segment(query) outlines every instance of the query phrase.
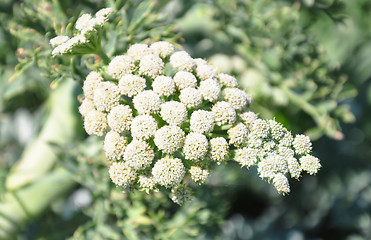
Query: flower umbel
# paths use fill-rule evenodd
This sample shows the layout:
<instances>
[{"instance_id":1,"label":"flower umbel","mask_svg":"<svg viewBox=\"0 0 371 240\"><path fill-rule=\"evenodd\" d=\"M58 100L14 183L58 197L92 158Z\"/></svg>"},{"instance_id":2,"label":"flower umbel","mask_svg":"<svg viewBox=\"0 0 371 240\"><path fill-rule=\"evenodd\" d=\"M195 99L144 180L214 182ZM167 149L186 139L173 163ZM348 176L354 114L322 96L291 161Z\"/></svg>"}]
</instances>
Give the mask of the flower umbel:
<instances>
[{"instance_id":1,"label":"flower umbel","mask_svg":"<svg viewBox=\"0 0 371 240\"><path fill-rule=\"evenodd\" d=\"M172 44L163 41L148 45L143 43L132 45L126 54L114 57L107 67L100 68L100 72L91 71L84 84L84 99L79 109L84 119L86 132L91 135L105 136L104 149L111 164L109 171L112 180L116 185L125 189L139 189L148 192L163 188L171 189L170 197L176 204L182 204L191 199L191 190L188 185L190 181L203 185L216 164L221 164L231 159L248 168L257 166L260 177L269 182L282 194L290 193L288 176L298 179L304 170L311 175L317 173L321 166L319 159L311 155L312 145L308 136L302 135L295 136L275 120L262 120L249 108L253 101L250 96L239 88L237 80L232 76L222 73L216 74L212 66L202 59L193 59L186 51L176 51ZM90 22L89 16L84 16L76 27L83 28L82 22ZM103 17L110 13L106 9L98 15ZM53 43L57 45L64 41L56 39ZM103 79L108 75L110 79Z\"/></svg>"}]
</instances>

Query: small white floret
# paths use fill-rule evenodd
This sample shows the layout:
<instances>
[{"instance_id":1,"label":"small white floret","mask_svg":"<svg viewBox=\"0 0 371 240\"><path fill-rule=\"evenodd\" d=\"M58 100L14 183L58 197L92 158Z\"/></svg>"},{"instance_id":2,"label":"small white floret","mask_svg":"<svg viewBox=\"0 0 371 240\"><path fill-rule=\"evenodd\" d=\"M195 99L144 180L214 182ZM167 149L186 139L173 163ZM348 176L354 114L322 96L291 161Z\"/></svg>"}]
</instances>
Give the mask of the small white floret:
<instances>
[{"instance_id":1,"label":"small white floret","mask_svg":"<svg viewBox=\"0 0 371 240\"><path fill-rule=\"evenodd\" d=\"M161 127L155 134L154 141L155 145L163 152L168 154L172 154L183 146L185 135L184 131L179 127L177 126L171 125L167 126L168 125Z\"/></svg>"},{"instance_id":2,"label":"small white floret","mask_svg":"<svg viewBox=\"0 0 371 240\"><path fill-rule=\"evenodd\" d=\"M224 73L220 73L219 75L218 73L218 78L220 83L225 86L228 87L233 88L238 86L238 83L236 78L230 75Z\"/></svg>"},{"instance_id":3,"label":"small white floret","mask_svg":"<svg viewBox=\"0 0 371 240\"><path fill-rule=\"evenodd\" d=\"M157 123L155 119L152 116L148 115L139 115L134 118L131 125L131 131L132 137L137 139L146 140L152 137L157 129Z\"/></svg>"},{"instance_id":4,"label":"small white floret","mask_svg":"<svg viewBox=\"0 0 371 240\"><path fill-rule=\"evenodd\" d=\"M150 47L150 50L155 54L161 57L161 58L165 58L171 55L174 51L175 50L173 45L171 43L164 41L154 42Z\"/></svg>"},{"instance_id":5,"label":"small white floret","mask_svg":"<svg viewBox=\"0 0 371 240\"><path fill-rule=\"evenodd\" d=\"M175 85L174 81L171 77L165 76L157 76L153 82L152 85L153 91L161 96L162 95L167 97L171 95L175 92Z\"/></svg>"},{"instance_id":6,"label":"small white floret","mask_svg":"<svg viewBox=\"0 0 371 240\"><path fill-rule=\"evenodd\" d=\"M187 88L195 88L197 85L197 80L195 76L192 73L184 71L180 71L176 73L173 78L177 89L180 90Z\"/></svg>"},{"instance_id":7,"label":"small white floret","mask_svg":"<svg viewBox=\"0 0 371 240\"><path fill-rule=\"evenodd\" d=\"M145 91L144 90L146 86L146 80L143 78L135 75L129 74L124 74L119 81L118 86L121 93L121 94L125 95L129 97L132 97L143 91Z\"/></svg>"},{"instance_id":8,"label":"small white floret","mask_svg":"<svg viewBox=\"0 0 371 240\"><path fill-rule=\"evenodd\" d=\"M236 120L236 112L235 110L230 103L224 101L220 101L213 105L213 106L211 110L214 116L215 121L216 125L221 126L227 124L233 124Z\"/></svg>"},{"instance_id":9,"label":"small white floret","mask_svg":"<svg viewBox=\"0 0 371 240\"><path fill-rule=\"evenodd\" d=\"M119 55L121 56L117 56L112 59L108 66L108 74L111 76L116 79L120 79L123 75L127 74L131 74L134 69L135 65L134 66L134 61L130 56L124 55Z\"/></svg>"},{"instance_id":10,"label":"small white floret","mask_svg":"<svg viewBox=\"0 0 371 240\"><path fill-rule=\"evenodd\" d=\"M116 84L112 82L101 82L95 90L94 93L94 103L97 109L96 110L109 112L110 111L112 107L117 106L119 103L120 98L120 94L118 86Z\"/></svg>"},{"instance_id":11,"label":"small white floret","mask_svg":"<svg viewBox=\"0 0 371 240\"><path fill-rule=\"evenodd\" d=\"M181 182L182 181L186 171L184 166L181 160L177 158L171 158L167 156L157 161L152 169L152 173L157 183L164 187L169 188L175 186Z\"/></svg>"},{"instance_id":12,"label":"small white floret","mask_svg":"<svg viewBox=\"0 0 371 240\"><path fill-rule=\"evenodd\" d=\"M91 110L86 116L84 120L84 127L87 134L92 135L102 136L104 133L107 127L107 121L106 116L103 112L96 110Z\"/></svg>"},{"instance_id":13,"label":"small white floret","mask_svg":"<svg viewBox=\"0 0 371 240\"><path fill-rule=\"evenodd\" d=\"M188 53L184 51L179 51L174 53L173 53L170 58L170 64L176 69L180 71L186 71L191 72L197 64L195 62Z\"/></svg>"},{"instance_id":14,"label":"small white floret","mask_svg":"<svg viewBox=\"0 0 371 240\"><path fill-rule=\"evenodd\" d=\"M146 55L152 54L152 51L149 49L147 44L142 44L138 43L138 44L131 45L127 51L127 55L134 59L136 61L142 60L141 59L142 57Z\"/></svg>"},{"instance_id":15,"label":"small white floret","mask_svg":"<svg viewBox=\"0 0 371 240\"><path fill-rule=\"evenodd\" d=\"M199 133L193 132L187 135L184 143L183 152L185 156L186 159L195 161L200 160L202 160L205 156L208 150L208 141L205 135Z\"/></svg>"},{"instance_id":16,"label":"small white floret","mask_svg":"<svg viewBox=\"0 0 371 240\"><path fill-rule=\"evenodd\" d=\"M214 127L214 117L212 113L212 112L207 111L203 110L197 110L193 112L190 118L190 130L194 132L197 132L202 134L204 133L208 133L212 131Z\"/></svg>"},{"instance_id":17,"label":"small white floret","mask_svg":"<svg viewBox=\"0 0 371 240\"><path fill-rule=\"evenodd\" d=\"M146 76L153 78L157 77L159 75L164 73L164 63L160 57L156 55L152 54L150 54L142 57L139 64L139 73Z\"/></svg>"},{"instance_id":18,"label":"small white floret","mask_svg":"<svg viewBox=\"0 0 371 240\"><path fill-rule=\"evenodd\" d=\"M154 158L154 152L150 145L147 142L139 140L133 139L130 143L126 148L123 157L126 164L135 170L139 170L144 169L150 166Z\"/></svg>"},{"instance_id":19,"label":"small white floret","mask_svg":"<svg viewBox=\"0 0 371 240\"><path fill-rule=\"evenodd\" d=\"M210 101L210 102L214 102L219 98L221 91L220 85L218 84L216 80L211 79L207 79L207 80L201 82L199 88L200 91L204 99Z\"/></svg>"},{"instance_id":20,"label":"small white floret","mask_svg":"<svg viewBox=\"0 0 371 240\"><path fill-rule=\"evenodd\" d=\"M171 125L175 125L180 126L187 118L187 109L185 105L183 103L175 101L169 101L161 105L161 109L160 114L162 119Z\"/></svg>"},{"instance_id":21,"label":"small white floret","mask_svg":"<svg viewBox=\"0 0 371 240\"><path fill-rule=\"evenodd\" d=\"M105 137L104 144L104 149L106 156L109 160L119 160L123 156L127 143L127 139L118 133L114 131L109 131Z\"/></svg>"},{"instance_id":22,"label":"small white floret","mask_svg":"<svg viewBox=\"0 0 371 240\"><path fill-rule=\"evenodd\" d=\"M197 108L202 102L202 96L199 90L198 90L194 88L186 88L182 90L181 91L179 97L180 101L189 108Z\"/></svg>"},{"instance_id":23,"label":"small white floret","mask_svg":"<svg viewBox=\"0 0 371 240\"><path fill-rule=\"evenodd\" d=\"M146 90L136 95L133 99L133 103L135 108L138 112L140 114L151 114L156 113L160 110L161 102L161 101L158 95L154 92L150 90Z\"/></svg>"},{"instance_id":24,"label":"small white floret","mask_svg":"<svg viewBox=\"0 0 371 240\"><path fill-rule=\"evenodd\" d=\"M133 118L132 111L130 107L125 105L118 105L114 107L113 107L109 113L107 117L109 127L114 131L120 133L126 130L130 130L130 128Z\"/></svg>"}]
</instances>

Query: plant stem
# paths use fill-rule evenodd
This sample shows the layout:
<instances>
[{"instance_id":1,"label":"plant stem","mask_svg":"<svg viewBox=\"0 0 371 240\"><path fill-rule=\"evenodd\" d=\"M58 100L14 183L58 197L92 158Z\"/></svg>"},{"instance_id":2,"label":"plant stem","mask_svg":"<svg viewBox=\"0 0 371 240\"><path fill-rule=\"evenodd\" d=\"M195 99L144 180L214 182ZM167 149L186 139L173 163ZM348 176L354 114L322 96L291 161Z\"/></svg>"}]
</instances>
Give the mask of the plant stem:
<instances>
[{"instance_id":1,"label":"plant stem","mask_svg":"<svg viewBox=\"0 0 371 240\"><path fill-rule=\"evenodd\" d=\"M107 65L109 64L111 60L110 59L102 50L102 48L99 48L99 49L96 53L103 61L104 64Z\"/></svg>"}]
</instances>

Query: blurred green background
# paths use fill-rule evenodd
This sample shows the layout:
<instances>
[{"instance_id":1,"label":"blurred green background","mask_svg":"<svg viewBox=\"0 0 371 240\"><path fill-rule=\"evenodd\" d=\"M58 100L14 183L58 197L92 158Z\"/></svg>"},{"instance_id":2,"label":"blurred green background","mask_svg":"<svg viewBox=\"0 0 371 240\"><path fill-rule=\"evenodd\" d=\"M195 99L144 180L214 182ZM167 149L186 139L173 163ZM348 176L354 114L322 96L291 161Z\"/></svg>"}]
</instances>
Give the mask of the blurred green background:
<instances>
[{"instance_id":1,"label":"blurred green background","mask_svg":"<svg viewBox=\"0 0 371 240\"><path fill-rule=\"evenodd\" d=\"M1 0L0 8L0 239L255 239L345 239L350 240L371 239L371 72L371 2L367 0L311 0L293 1L245 0L187 1L73 0ZM90 70L100 63L93 55L51 58L51 48L48 43L53 36L71 33L71 26L83 12L93 13L104 7L112 7L118 11L104 30L102 47L110 57L124 52L130 44L143 41L149 43L162 39L179 43L193 56L207 59L222 72L231 73L237 77L244 88L254 99L253 110L263 118L275 118L294 133L307 133L314 141L314 154L321 159L322 168L317 176L303 176L299 182L290 182L293 191L287 196L280 196L271 185L260 180L255 169L241 169L233 162L217 167L205 186L195 188L196 196L193 201L181 207L171 203L165 194L158 193L150 195L143 193L122 194L110 182L100 139L85 135L77 108L82 81Z\"/></svg>"}]
</instances>

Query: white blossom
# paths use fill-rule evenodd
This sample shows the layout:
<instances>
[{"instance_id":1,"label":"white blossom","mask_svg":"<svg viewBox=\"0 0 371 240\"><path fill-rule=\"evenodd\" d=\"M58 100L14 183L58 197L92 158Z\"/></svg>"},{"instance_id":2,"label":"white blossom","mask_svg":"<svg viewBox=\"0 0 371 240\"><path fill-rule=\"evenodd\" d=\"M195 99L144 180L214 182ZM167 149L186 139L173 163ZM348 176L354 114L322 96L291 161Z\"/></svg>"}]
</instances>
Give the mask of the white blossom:
<instances>
[{"instance_id":1,"label":"white blossom","mask_svg":"<svg viewBox=\"0 0 371 240\"><path fill-rule=\"evenodd\" d=\"M210 139L209 143L210 145L210 150L209 157L213 160L217 162L217 164L219 164L223 161L226 160L229 154L229 147L228 143L225 138L221 137L218 137Z\"/></svg>"},{"instance_id":2,"label":"white blossom","mask_svg":"<svg viewBox=\"0 0 371 240\"><path fill-rule=\"evenodd\" d=\"M80 16L76 22L75 27L76 29L81 31L88 23L91 19L93 17L89 14L82 14L84 15Z\"/></svg>"},{"instance_id":3,"label":"white blossom","mask_svg":"<svg viewBox=\"0 0 371 240\"><path fill-rule=\"evenodd\" d=\"M227 132L230 140L229 139L229 144L232 144L236 146L239 146L247 141L247 137L248 131L247 127L242 123L237 123L237 124L230 128Z\"/></svg>"},{"instance_id":4,"label":"white blossom","mask_svg":"<svg viewBox=\"0 0 371 240\"><path fill-rule=\"evenodd\" d=\"M101 16L106 17L113 13L115 10L111 8L102 8L104 9L100 9L95 15L97 16Z\"/></svg>"},{"instance_id":5,"label":"white blossom","mask_svg":"<svg viewBox=\"0 0 371 240\"><path fill-rule=\"evenodd\" d=\"M91 111L95 109L95 107L93 101L91 99L85 98L82 102L82 103L79 107L79 111L82 116L84 117Z\"/></svg>"},{"instance_id":6,"label":"white blossom","mask_svg":"<svg viewBox=\"0 0 371 240\"><path fill-rule=\"evenodd\" d=\"M92 135L103 136L104 133L107 127L107 121L106 116L103 112L96 110L91 110L86 116L84 120L84 127L87 133L87 134Z\"/></svg>"},{"instance_id":7,"label":"white blossom","mask_svg":"<svg viewBox=\"0 0 371 240\"><path fill-rule=\"evenodd\" d=\"M160 57L158 56L153 54L149 54L142 57L139 64L139 70L140 74L148 76L152 78L154 78L157 76L164 73L164 63Z\"/></svg>"},{"instance_id":8,"label":"white blossom","mask_svg":"<svg viewBox=\"0 0 371 240\"><path fill-rule=\"evenodd\" d=\"M207 179L210 173L207 169L204 169L198 166L191 166L189 172L193 181L199 184L204 184Z\"/></svg>"},{"instance_id":9,"label":"white blossom","mask_svg":"<svg viewBox=\"0 0 371 240\"><path fill-rule=\"evenodd\" d=\"M256 164L258 160L257 157L257 150L252 148L244 147L245 148L237 149L234 160L241 164L242 167L246 166L248 168Z\"/></svg>"},{"instance_id":10,"label":"white blossom","mask_svg":"<svg viewBox=\"0 0 371 240\"><path fill-rule=\"evenodd\" d=\"M135 75L129 74L124 74L120 79L118 85L120 92L123 95L125 95L129 97L133 97L144 90L146 86L146 80L143 78Z\"/></svg>"},{"instance_id":11,"label":"white blossom","mask_svg":"<svg viewBox=\"0 0 371 240\"><path fill-rule=\"evenodd\" d=\"M195 88L197 85L197 80L195 76L192 73L184 71L179 71L174 75L173 79L175 83L177 89L180 90L187 88Z\"/></svg>"},{"instance_id":12,"label":"white blossom","mask_svg":"<svg viewBox=\"0 0 371 240\"><path fill-rule=\"evenodd\" d=\"M171 158L167 156L163 158L162 158L157 161L152 169L152 173L157 183L164 187L169 188L174 186L178 184L182 181L186 171L181 159L175 158Z\"/></svg>"},{"instance_id":13,"label":"white blossom","mask_svg":"<svg viewBox=\"0 0 371 240\"><path fill-rule=\"evenodd\" d=\"M308 154L311 152L312 148L312 144L309 137L305 135L301 134L297 135L296 134L294 141L293 140L293 145L295 149L296 154L301 155Z\"/></svg>"},{"instance_id":14,"label":"white blossom","mask_svg":"<svg viewBox=\"0 0 371 240\"><path fill-rule=\"evenodd\" d=\"M97 87L98 89L99 84L103 81L103 78L100 73L99 73L95 71L91 71L87 76L83 84L83 90L85 98L93 100L94 98L94 92Z\"/></svg>"},{"instance_id":15,"label":"white blossom","mask_svg":"<svg viewBox=\"0 0 371 240\"><path fill-rule=\"evenodd\" d=\"M321 167L320 160L317 158L311 155L307 154L308 155L303 156L299 159L300 165L302 170L307 172L311 175L313 175L317 173Z\"/></svg>"},{"instance_id":16,"label":"white blossom","mask_svg":"<svg viewBox=\"0 0 371 240\"><path fill-rule=\"evenodd\" d=\"M196 68L196 73L198 78L201 80L213 79L217 77L217 76L213 67L209 65L203 64L202 65L198 65Z\"/></svg>"},{"instance_id":17,"label":"white blossom","mask_svg":"<svg viewBox=\"0 0 371 240\"><path fill-rule=\"evenodd\" d=\"M136 61L141 60L142 57L146 55L152 54L152 51L149 49L147 44L143 44L137 43L139 44L135 44L131 45L127 51L127 55L129 56Z\"/></svg>"},{"instance_id":18,"label":"white blossom","mask_svg":"<svg viewBox=\"0 0 371 240\"><path fill-rule=\"evenodd\" d=\"M300 177L301 173L302 170L300 165L296 158L292 157L288 157L290 158L286 158L287 163L289 172L292 178L298 179Z\"/></svg>"},{"instance_id":19,"label":"white blossom","mask_svg":"<svg viewBox=\"0 0 371 240\"><path fill-rule=\"evenodd\" d=\"M251 127L253 123L258 117L254 112L250 111L245 111L247 112L244 112L240 114L239 115L239 116L245 125L249 127L249 128Z\"/></svg>"},{"instance_id":20,"label":"white blossom","mask_svg":"<svg viewBox=\"0 0 371 240\"><path fill-rule=\"evenodd\" d=\"M113 107L107 116L108 124L111 129L116 132L120 133L126 130L130 130L130 128L133 118L132 111L130 107L125 105L118 105L114 107Z\"/></svg>"},{"instance_id":21,"label":"white blossom","mask_svg":"<svg viewBox=\"0 0 371 240\"><path fill-rule=\"evenodd\" d=\"M279 174L275 174L273 178L273 185L274 185L278 192L285 194L290 192L290 188L288 180L282 173L277 173Z\"/></svg>"},{"instance_id":22,"label":"white blossom","mask_svg":"<svg viewBox=\"0 0 371 240\"><path fill-rule=\"evenodd\" d=\"M206 137L202 134L194 132L192 132L187 135L184 142L183 152L185 156L186 159L191 160L197 161L198 160L202 160L205 156L208 150L208 141Z\"/></svg>"},{"instance_id":23,"label":"white blossom","mask_svg":"<svg viewBox=\"0 0 371 240\"><path fill-rule=\"evenodd\" d=\"M153 91L159 95L162 95L167 97L171 95L175 92L175 84L172 78L167 76L157 76L153 82L152 85Z\"/></svg>"},{"instance_id":24,"label":"white blossom","mask_svg":"<svg viewBox=\"0 0 371 240\"><path fill-rule=\"evenodd\" d=\"M107 112L111 110L111 108L118 105L119 103L120 98L120 94L118 86L114 83L110 82L101 82L98 86L94 91L94 103L97 109L98 110Z\"/></svg>"},{"instance_id":25,"label":"white blossom","mask_svg":"<svg viewBox=\"0 0 371 240\"><path fill-rule=\"evenodd\" d=\"M203 133L208 133L212 131L214 127L214 117L212 113L212 112L207 111L203 110L196 110L191 114L190 121L190 130L194 132Z\"/></svg>"},{"instance_id":26,"label":"white blossom","mask_svg":"<svg viewBox=\"0 0 371 240\"><path fill-rule=\"evenodd\" d=\"M104 150L107 158L111 160L118 160L123 156L127 143L127 139L119 134L119 133L113 131L109 131L106 135L104 142Z\"/></svg>"},{"instance_id":27,"label":"white blossom","mask_svg":"<svg viewBox=\"0 0 371 240\"><path fill-rule=\"evenodd\" d=\"M135 170L140 170L146 168L150 166L154 158L154 152L150 145L146 142L141 140L133 139L127 146L124 153L123 157L126 164Z\"/></svg>"},{"instance_id":28,"label":"white blossom","mask_svg":"<svg viewBox=\"0 0 371 240\"><path fill-rule=\"evenodd\" d=\"M134 118L131 125L131 131L132 137L137 139L146 140L152 137L157 129L158 128L157 123L157 122L152 116L148 115L139 115Z\"/></svg>"},{"instance_id":29,"label":"white blossom","mask_svg":"<svg viewBox=\"0 0 371 240\"><path fill-rule=\"evenodd\" d=\"M200 91L204 99L210 101L210 102L214 102L219 98L221 91L220 85L218 84L216 80L211 79L207 79L207 80L201 82L199 88Z\"/></svg>"},{"instance_id":30,"label":"white blossom","mask_svg":"<svg viewBox=\"0 0 371 240\"><path fill-rule=\"evenodd\" d=\"M167 124L180 126L187 118L187 109L185 105L183 103L175 101L170 101L162 104L160 114L163 120L169 123Z\"/></svg>"},{"instance_id":31,"label":"white blossom","mask_svg":"<svg viewBox=\"0 0 371 240\"><path fill-rule=\"evenodd\" d=\"M155 54L161 57L161 58L165 58L171 55L174 51L175 50L173 45L171 43L164 41L154 42L150 47L150 50Z\"/></svg>"},{"instance_id":32,"label":"white blossom","mask_svg":"<svg viewBox=\"0 0 371 240\"><path fill-rule=\"evenodd\" d=\"M134 61L130 56L124 55L121 55L114 57L111 61L108 66L108 74L112 77L116 79L119 79L126 74L130 74L133 72L135 65L134 66Z\"/></svg>"},{"instance_id":33,"label":"white blossom","mask_svg":"<svg viewBox=\"0 0 371 240\"><path fill-rule=\"evenodd\" d=\"M138 112L140 114L149 114L156 113L160 110L161 104L162 103L158 95L154 92L150 90L146 90L136 95L133 99L133 103L135 108Z\"/></svg>"},{"instance_id":34,"label":"white blossom","mask_svg":"<svg viewBox=\"0 0 371 240\"><path fill-rule=\"evenodd\" d=\"M183 146L184 138L185 138L185 134L184 132L180 127L172 125L166 125L157 130L155 134L154 141L155 145L163 152L168 154L172 154Z\"/></svg>"},{"instance_id":35,"label":"white blossom","mask_svg":"<svg viewBox=\"0 0 371 240\"><path fill-rule=\"evenodd\" d=\"M233 88L238 86L238 83L236 78L228 74L223 73L219 73L218 75L218 79L221 84L227 87Z\"/></svg>"},{"instance_id":36,"label":"white blossom","mask_svg":"<svg viewBox=\"0 0 371 240\"><path fill-rule=\"evenodd\" d=\"M250 130L253 134L260 138L264 138L268 137L268 136L270 132L270 128L268 124L265 120L261 119L258 119L253 122L253 123Z\"/></svg>"},{"instance_id":37,"label":"white blossom","mask_svg":"<svg viewBox=\"0 0 371 240\"><path fill-rule=\"evenodd\" d=\"M230 103L224 101L220 101L216 103L215 103L212 108L211 110L214 116L215 121L216 125L221 126L227 124L233 124L236 120L236 112L235 110Z\"/></svg>"},{"instance_id":38,"label":"white blossom","mask_svg":"<svg viewBox=\"0 0 371 240\"><path fill-rule=\"evenodd\" d=\"M197 64L195 62L188 53L184 51L179 51L174 53L173 53L170 58L170 64L176 69L180 71L186 71L191 72Z\"/></svg>"},{"instance_id":39,"label":"white blossom","mask_svg":"<svg viewBox=\"0 0 371 240\"><path fill-rule=\"evenodd\" d=\"M189 108L197 108L202 102L202 96L199 90L198 90L194 88L186 88L182 90L181 91L179 97L180 101Z\"/></svg>"},{"instance_id":40,"label":"white blossom","mask_svg":"<svg viewBox=\"0 0 371 240\"><path fill-rule=\"evenodd\" d=\"M223 92L224 98L237 110L241 110L251 103L251 98L248 94L241 90L237 88L227 88L223 90Z\"/></svg>"},{"instance_id":41,"label":"white blossom","mask_svg":"<svg viewBox=\"0 0 371 240\"><path fill-rule=\"evenodd\" d=\"M135 171L128 166L126 165L122 162L113 162L110 167L109 170L109 174L111 179L113 183L124 188L128 188L129 186L135 182L137 175Z\"/></svg>"},{"instance_id":42,"label":"white blossom","mask_svg":"<svg viewBox=\"0 0 371 240\"><path fill-rule=\"evenodd\" d=\"M57 36L55 37L51 39L50 38L50 43L52 46L54 48L64 43L69 40L69 37L67 36Z\"/></svg>"}]
</instances>

